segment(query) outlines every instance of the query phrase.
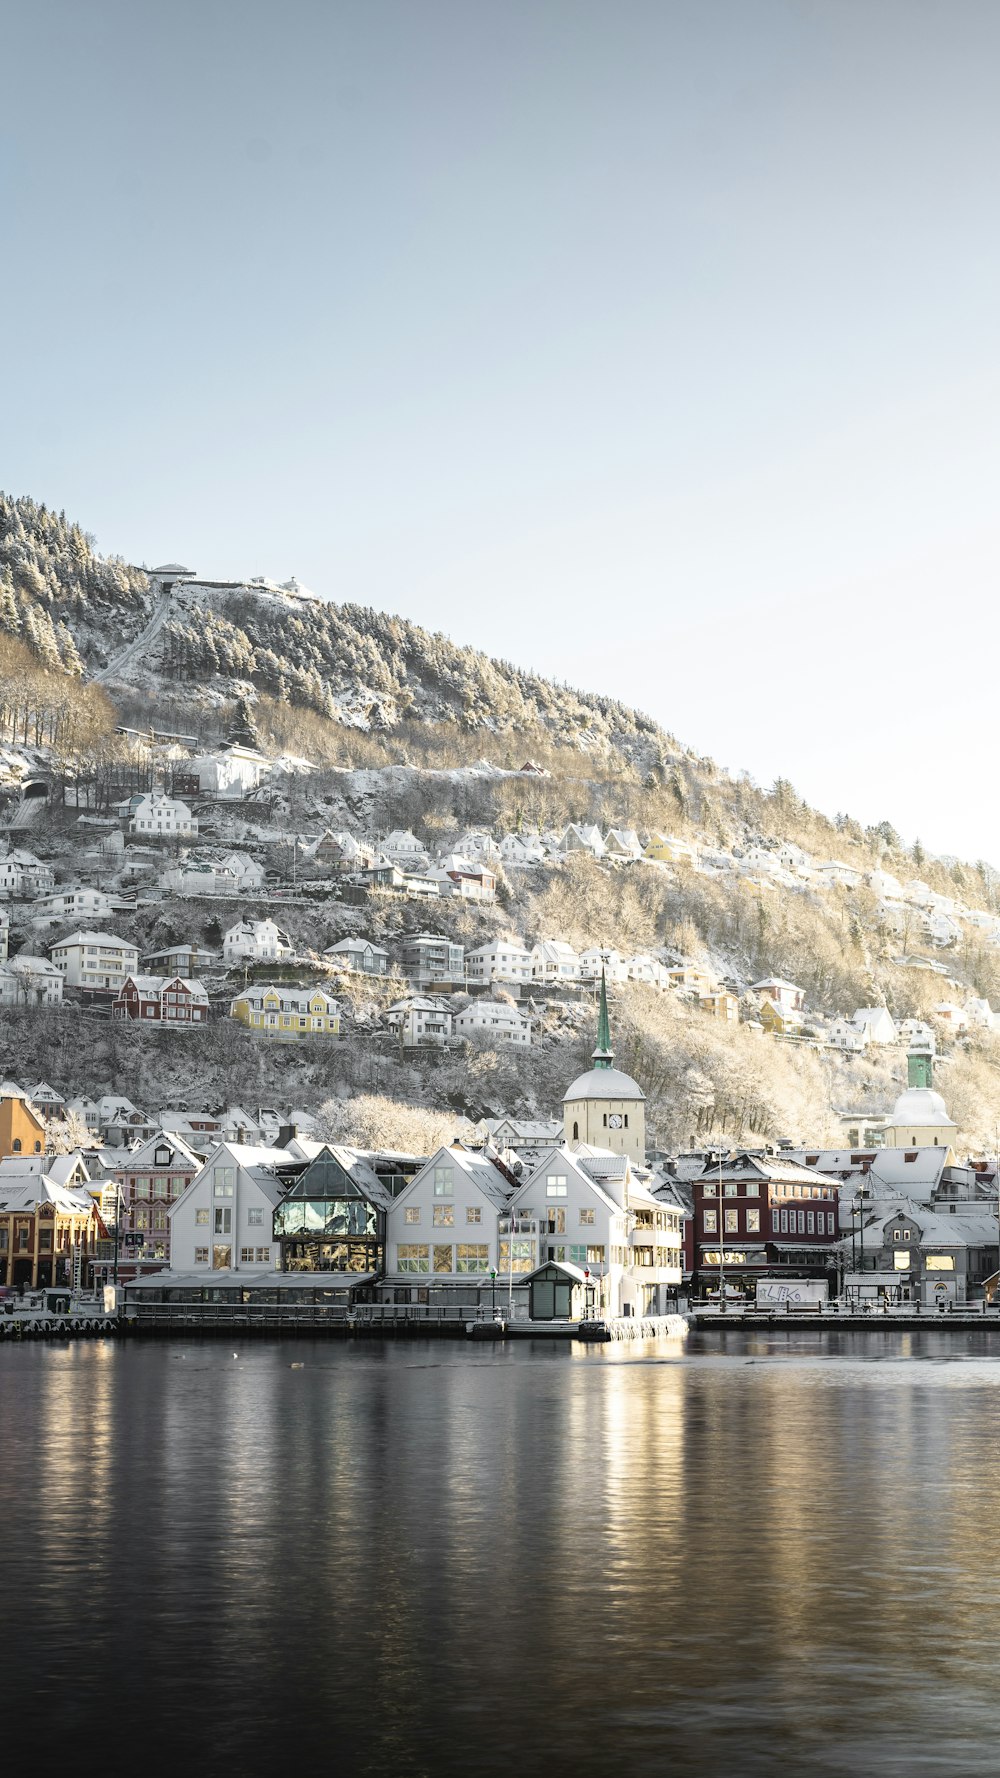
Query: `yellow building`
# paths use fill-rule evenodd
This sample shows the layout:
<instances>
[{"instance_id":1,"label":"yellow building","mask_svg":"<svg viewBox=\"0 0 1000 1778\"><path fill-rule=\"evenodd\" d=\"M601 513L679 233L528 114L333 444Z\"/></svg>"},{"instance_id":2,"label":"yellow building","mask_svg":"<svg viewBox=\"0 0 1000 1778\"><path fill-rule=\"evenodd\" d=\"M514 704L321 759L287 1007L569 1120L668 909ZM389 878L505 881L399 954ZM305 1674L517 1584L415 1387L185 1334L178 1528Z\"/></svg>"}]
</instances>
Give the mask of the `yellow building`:
<instances>
[{"instance_id":1,"label":"yellow building","mask_svg":"<svg viewBox=\"0 0 1000 1778\"><path fill-rule=\"evenodd\" d=\"M95 1246L97 1229L94 1202L84 1190L65 1188L40 1172L14 1173L0 1179L0 1284L30 1288L72 1284L75 1258L79 1255L81 1284L89 1284L89 1269Z\"/></svg>"},{"instance_id":2,"label":"yellow building","mask_svg":"<svg viewBox=\"0 0 1000 1778\"><path fill-rule=\"evenodd\" d=\"M694 864L696 855L694 847L687 842L659 833L652 833L643 853L643 857L647 860L671 864L685 863Z\"/></svg>"},{"instance_id":3,"label":"yellow building","mask_svg":"<svg viewBox=\"0 0 1000 1778\"><path fill-rule=\"evenodd\" d=\"M269 986L248 991L234 999L231 1005L231 1017L245 1025L257 1035L279 1041L293 1041L316 1035L335 1036L340 1034L340 1016L338 1003L322 989L300 990L277 986Z\"/></svg>"},{"instance_id":4,"label":"yellow building","mask_svg":"<svg viewBox=\"0 0 1000 1778\"><path fill-rule=\"evenodd\" d=\"M41 1119L18 1089L10 1089L5 1087L0 1102L0 1157L20 1154L37 1155L45 1153L45 1130Z\"/></svg>"},{"instance_id":5,"label":"yellow building","mask_svg":"<svg viewBox=\"0 0 1000 1778\"><path fill-rule=\"evenodd\" d=\"M715 1018L728 1023L739 1023L739 1002L737 996L724 990L699 994L698 1005Z\"/></svg>"}]
</instances>

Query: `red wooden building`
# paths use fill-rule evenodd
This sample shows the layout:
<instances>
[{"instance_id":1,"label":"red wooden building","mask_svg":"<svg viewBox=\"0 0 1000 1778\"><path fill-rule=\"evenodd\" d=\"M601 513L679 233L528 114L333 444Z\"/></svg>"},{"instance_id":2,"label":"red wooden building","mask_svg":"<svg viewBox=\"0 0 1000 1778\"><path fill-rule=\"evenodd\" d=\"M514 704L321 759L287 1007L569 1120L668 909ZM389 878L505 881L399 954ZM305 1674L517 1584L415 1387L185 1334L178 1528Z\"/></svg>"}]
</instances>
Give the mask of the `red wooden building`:
<instances>
[{"instance_id":1,"label":"red wooden building","mask_svg":"<svg viewBox=\"0 0 1000 1778\"><path fill-rule=\"evenodd\" d=\"M166 978L147 975L129 975L112 1004L112 1014L114 1018L188 1025L207 1022L210 1011L207 991L198 979L183 979L178 976Z\"/></svg>"},{"instance_id":2,"label":"red wooden building","mask_svg":"<svg viewBox=\"0 0 1000 1778\"><path fill-rule=\"evenodd\" d=\"M752 1295L758 1278L793 1276L821 1279L833 1275L838 1229L838 1193L836 1183L816 1171L778 1157L742 1152L706 1166L704 1174L693 1182L694 1197L695 1295L717 1290L721 1283Z\"/></svg>"}]
</instances>

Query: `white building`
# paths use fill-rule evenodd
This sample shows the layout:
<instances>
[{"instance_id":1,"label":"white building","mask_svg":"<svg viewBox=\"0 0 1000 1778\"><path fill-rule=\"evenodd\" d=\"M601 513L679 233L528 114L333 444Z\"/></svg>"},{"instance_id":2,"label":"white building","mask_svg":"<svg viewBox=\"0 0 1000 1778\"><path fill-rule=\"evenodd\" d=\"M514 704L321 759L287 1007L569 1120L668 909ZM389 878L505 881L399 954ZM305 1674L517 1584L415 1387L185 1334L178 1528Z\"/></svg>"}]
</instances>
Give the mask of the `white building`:
<instances>
[{"instance_id":1,"label":"white building","mask_svg":"<svg viewBox=\"0 0 1000 1778\"><path fill-rule=\"evenodd\" d=\"M627 828L610 828L603 840L605 854L611 858L634 860L641 858L643 853L643 846L635 830Z\"/></svg>"},{"instance_id":2,"label":"white building","mask_svg":"<svg viewBox=\"0 0 1000 1778\"><path fill-rule=\"evenodd\" d=\"M0 1005L9 1007L22 1006L51 1006L61 1004L63 995L63 975L46 958L20 953L14 957L0 964Z\"/></svg>"},{"instance_id":3,"label":"white building","mask_svg":"<svg viewBox=\"0 0 1000 1778\"><path fill-rule=\"evenodd\" d=\"M488 1283L490 1270L500 1270L499 1220L511 1197L512 1187L500 1169L483 1156L457 1146L440 1148L393 1201L387 1217L387 1275L395 1286L429 1287L454 1295L463 1284L471 1289L471 1301L478 1300L478 1284Z\"/></svg>"},{"instance_id":4,"label":"white building","mask_svg":"<svg viewBox=\"0 0 1000 1778\"><path fill-rule=\"evenodd\" d=\"M261 920L241 920L225 932L223 939L223 958L227 965L250 962L278 961L294 956L294 950L288 937L269 917Z\"/></svg>"},{"instance_id":5,"label":"white building","mask_svg":"<svg viewBox=\"0 0 1000 1778\"><path fill-rule=\"evenodd\" d=\"M131 800L129 821L130 831L138 837L149 838L191 838L197 835L199 824L186 803L156 792Z\"/></svg>"},{"instance_id":6,"label":"white building","mask_svg":"<svg viewBox=\"0 0 1000 1778\"><path fill-rule=\"evenodd\" d=\"M898 1041L898 1033L894 1020L886 1007L865 1007L856 1009L852 1016L852 1023L856 1029L865 1033L867 1042L876 1045L892 1045Z\"/></svg>"},{"instance_id":7,"label":"white building","mask_svg":"<svg viewBox=\"0 0 1000 1778\"><path fill-rule=\"evenodd\" d=\"M500 856L504 864L518 866L532 866L544 860L546 853L545 845L537 833L508 833L502 837L499 848Z\"/></svg>"},{"instance_id":8,"label":"white building","mask_svg":"<svg viewBox=\"0 0 1000 1778\"><path fill-rule=\"evenodd\" d=\"M402 1048L440 1047L450 1039L453 1033L454 1014L444 1001L432 997L415 996L393 1003L386 1015L386 1023L389 1030L399 1037Z\"/></svg>"},{"instance_id":9,"label":"white building","mask_svg":"<svg viewBox=\"0 0 1000 1778\"><path fill-rule=\"evenodd\" d=\"M618 951L610 948L591 947L579 954L579 964L580 978L585 981L598 981L603 973L608 984L624 984L629 978L628 966Z\"/></svg>"},{"instance_id":10,"label":"white building","mask_svg":"<svg viewBox=\"0 0 1000 1778\"><path fill-rule=\"evenodd\" d=\"M767 978L752 984L752 991L771 1001L783 1015L802 1014L805 1006L805 991L796 985L778 978Z\"/></svg>"},{"instance_id":11,"label":"white building","mask_svg":"<svg viewBox=\"0 0 1000 1778\"><path fill-rule=\"evenodd\" d=\"M596 858L602 858L605 853L604 841L598 828L593 825L571 823L561 835L560 848L563 852L586 851Z\"/></svg>"},{"instance_id":12,"label":"white building","mask_svg":"<svg viewBox=\"0 0 1000 1778\"><path fill-rule=\"evenodd\" d=\"M380 844L380 852L385 858L405 871L420 871L427 867L429 855L426 849L410 830L394 830Z\"/></svg>"},{"instance_id":13,"label":"white building","mask_svg":"<svg viewBox=\"0 0 1000 1778\"><path fill-rule=\"evenodd\" d=\"M529 1046L531 1037L531 1021L512 1004L486 999L477 999L454 1017L453 1026L456 1037L482 1036L499 1042Z\"/></svg>"},{"instance_id":14,"label":"white building","mask_svg":"<svg viewBox=\"0 0 1000 1778\"><path fill-rule=\"evenodd\" d=\"M55 881L53 868L30 853L22 850L8 850L0 855L0 895L29 898L51 891Z\"/></svg>"},{"instance_id":15,"label":"white building","mask_svg":"<svg viewBox=\"0 0 1000 1778\"><path fill-rule=\"evenodd\" d=\"M277 1268L279 1247L272 1239L273 1212L285 1193L275 1170L289 1156L282 1150L223 1143L214 1149L183 1195L168 1207L171 1267L176 1272L260 1270Z\"/></svg>"},{"instance_id":16,"label":"white building","mask_svg":"<svg viewBox=\"0 0 1000 1778\"><path fill-rule=\"evenodd\" d=\"M530 982L532 978L532 955L517 939L495 939L469 952L465 956L466 977L470 982L485 983L493 981Z\"/></svg>"},{"instance_id":17,"label":"white building","mask_svg":"<svg viewBox=\"0 0 1000 1778\"><path fill-rule=\"evenodd\" d=\"M197 774L201 791L222 800L240 800L259 785L263 776L270 770L270 762L255 748L234 744L214 753L193 758L184 769Z\"/></svg>"},{"instance_id":18,"label":"white building","mask_svg":"<svg viewBox=\"0 0 1000 1778\"><path fill-rule=\"evenodd\" d=\"M263 866L244 853L232 852L215 859L191 858L165 871L159 879L160 886L174 893L191 896L257 894L263 889L265 877Z\"/></svg>"},{"instance_id":19,"label":"white building","mask_svg":"<svg viewBox=\"0 0 1000 1778\"><path fill-rule=\"evenodd\" d=\"M564 941L551 940L538 942L531 952L533 980L547 983L576 982L581 978L580 959L571 946Z\"/></svg>"},{"instance_id":20,"label":"white building","mask_svg":"<svg viewBox=\"0 0 1000 1778\"><path fill-rule=\"evenodd\" d=\"M827 1031L827 1041L831 1046L848 1053L863 1053L868 1043L867 1030L842 1017L838 1017L831 1021Z\"/></svg>"},{"instance_id":21,"label":"white building","mask_svg":"<svg viewBox=\"0 0 1000 1778\"><path fill-rule=\"evenodd\" d=\"M368 939L360 937L349 937L340 940L322 954L331 961L340 963L351 972L375 976L386 976L391 971L389 952Z\"/></svg>"},{"instance_id":22,"label":"white building","mask_svg":"<svg viewBox=\"0 0 1000 1778\"><path fill-rule=\"evenodd\" d=\"M72 888L66 887L37 897L32 912L32 917L41 920L78 920L92 918L104 918L113 911L113 899L107 893L93 887L77 886Z\"/></svg>"},{"instance_id":23,"label":"white building","mask_svg":"<svg viewBox=\"0 0 1000 1778\"><path fill-rule=\"evenodd\" d=\"M667 986L667 970L658 960L647 954L639 954L625 959L625 966L628 979L660 988Z\"/></svg>"},{"instance_id":24,"label":"white building","mask_svg":"<svg viewBox=\"0 0 1000 1778\"><path fill-rule=\"evenodd\" d=\"M51 947L51 960L62 976L65 986L100 992L118 992L129 975L138 971L139 955L137 946L114 935L99 931L90 932L81 930L59 941Z\"/></svg>"}]
</instances>

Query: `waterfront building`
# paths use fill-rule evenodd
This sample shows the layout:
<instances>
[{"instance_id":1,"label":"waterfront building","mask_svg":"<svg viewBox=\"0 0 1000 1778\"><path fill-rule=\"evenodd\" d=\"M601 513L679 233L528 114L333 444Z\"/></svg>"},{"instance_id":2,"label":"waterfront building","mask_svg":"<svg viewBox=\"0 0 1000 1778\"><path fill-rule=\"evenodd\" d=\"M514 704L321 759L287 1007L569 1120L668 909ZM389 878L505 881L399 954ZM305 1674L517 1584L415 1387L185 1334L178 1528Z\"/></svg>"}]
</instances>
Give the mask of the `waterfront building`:
<instances>
[{"instance_id":1,"label":"waterfront building","mask_svg":"<svg viewBox=\"0 0 1000 1778\"><path fill-rule=\"evenodd\" d=\"M752 1289L757 1278L786 1275L793 1270L798 1277L827 1278L836 1264L836 1245L839 1235L837 1185L825 1175L781 1158L742 1152L706 1163L702 1175L693 1182L694 1202L695 1286L703 1291L723 1286Z\"/></svg>"},{"instance_id":2,"label":"waterfront building","mask_svg":"<svg viewBox=\"0 0 1000 1778\"><path fill-rule=\"evenodd\" d=\"M153 1137L141 1142L116 1164L112 1176L119 1188L121 1207L119 1258L127 1260L123 1275L135 1275L146 1261L169 1264L171 1227L167 1209L183 1195L202 1168L203 1161L178 1134L161 1130Z\"/></svg>"},{"instance_id":3,"label":"waterfront building","mask_svg":"<svg viewBox=\"0 0 1000 1778\"><path fill-rule=\"evenodd\" d=\"M516 1187L512 1176L496 1161L458 1145L439 1149L394 1199L388 1214L386 1285L394 1301L479 1303L481 1285L500 1269L499 1224Z\"/></svg>"},{"instance_id":4,"label":"waterfront building","mask_svg":"<svg viewBox=\"0 0 1000 1778\"><path fill-rule=\"evenodd\" d=\"M273 1212L273 1236L280 1252L281 1269L285 1272L346 1272L374 1281L385 1269L386 1223L393 1201L390 1183L379 1177L368 1158L354 1150L331 1144L322 1146L297 1177Z\"/></svg>"},{"instance_id":5,"label":"waterfront building","mask_svg":"<svg viewBox=\"0 0 1000 1778\"><path fill-rule=\"evenodd\" d=\"M75 1275L82 1285L90 1284L89 1270L98 1228L93 1197L84 1187L62 1183L63 1176L79 1177L79 1156L33 1161L26 1156L21 1163L0 1162L0 1285L37 1289L58 1284L72 1285ZM55 1166L56 1159L68 1165Z\"/></svg>"},{"instance_id":6,"label":"waterfront building","mask_svg":"<svg viewBox=\"0 0 1000 1778\"><path fill-rule=\"evenodd\" d=\"M285 1150L223 1143L214 1148L181 1197L166 1207L172 1272L231 1272L275 1268L279 1251L272 1238L273 1213L284 1195L286 1182L279 1169L290 1160Z\"/></svg>"},{"instance_id":7,"label":"waterfront building","mask_svg":"<svg viewBox=\"0 0 1000 1778\"><path fill-rule=\"evenodd\" d=\"M920 1303L924 1307L963 1305L971 1299L980 1300L986 1281L997 1271L1000 1254L996 1211L981 1205L958 1215L946 1206L945 1214L902 1197L890 1202L871 1200L865 1209L863 1229L841 1239L839 1254L848 1291L861 1298Z\"/></svg>"}]
</instances>

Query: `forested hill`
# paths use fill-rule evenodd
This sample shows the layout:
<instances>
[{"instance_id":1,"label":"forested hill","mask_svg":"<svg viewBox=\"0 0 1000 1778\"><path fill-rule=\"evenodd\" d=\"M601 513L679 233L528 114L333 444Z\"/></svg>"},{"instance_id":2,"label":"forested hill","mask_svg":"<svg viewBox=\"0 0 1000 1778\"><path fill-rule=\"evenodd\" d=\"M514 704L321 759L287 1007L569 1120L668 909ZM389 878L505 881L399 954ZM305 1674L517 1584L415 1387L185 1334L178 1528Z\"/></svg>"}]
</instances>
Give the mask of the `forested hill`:
<instances>
[{"instance_id":1,"label":"forested hill","mask_svg":"<svg viewBox=\"0 0 1000 1778\"><path fill-rule=\"evenodd\" d=\"M102 557L80 526L29 498L0 494L0 629L26 643L45 665L76 673L105 673L107 683L184 706L214 706L252 691L359 729L388 733L402 723L447 723L475 733L530 737L542 733L558 745L601 754L623 752L635 765L655 767L681 751L650 719L610 698L571 689L428 632L405 620L352 604L336 605L268 584L179 581L171 587L115 557Z\"/></svg>"}]
</instances>

